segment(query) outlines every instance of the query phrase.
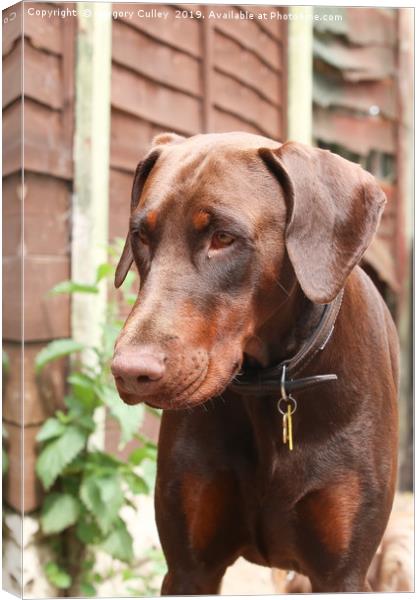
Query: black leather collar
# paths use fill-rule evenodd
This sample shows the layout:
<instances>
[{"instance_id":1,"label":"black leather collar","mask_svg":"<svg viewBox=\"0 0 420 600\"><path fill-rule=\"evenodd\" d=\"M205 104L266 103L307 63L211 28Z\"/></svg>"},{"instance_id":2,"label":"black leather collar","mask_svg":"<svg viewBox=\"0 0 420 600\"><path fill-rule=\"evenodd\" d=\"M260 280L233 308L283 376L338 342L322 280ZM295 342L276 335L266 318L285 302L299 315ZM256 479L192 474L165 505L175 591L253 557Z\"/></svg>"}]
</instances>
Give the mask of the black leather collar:
<instances>
[{"instance_id":1,"label":"black leather collar","mask_svg":"<svg viewBox=\"0 0 420 600\"><path fill-rule=\"evenodd\" d=\"M275 393L281 394L281 387L284 386L283 392L288 395L295 391L302 390L320 384L337 380L337 374L328 374L316 375L300 378L295 378L328 343L332 335L342 302L344 290L343 289L331 303L326 305L319 323L314 331L294 356L272 367L261 369L244 369L229 386L231 390L242 395L269 395Z\"/></svg>"}]
</instances>

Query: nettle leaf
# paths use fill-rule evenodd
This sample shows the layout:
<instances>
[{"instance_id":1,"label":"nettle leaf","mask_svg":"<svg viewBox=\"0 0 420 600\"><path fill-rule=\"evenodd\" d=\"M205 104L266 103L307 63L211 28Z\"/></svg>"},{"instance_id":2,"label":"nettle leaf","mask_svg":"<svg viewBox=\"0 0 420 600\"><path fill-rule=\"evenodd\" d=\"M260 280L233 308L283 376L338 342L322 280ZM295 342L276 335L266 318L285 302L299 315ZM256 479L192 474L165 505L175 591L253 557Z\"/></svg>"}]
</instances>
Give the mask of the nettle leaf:
<instances>
[{"instance_id":1,"label":"nettle leaf","mask_svg":"<svg viewBox=\"0 0 420 600\"><path fill-rule=\"evenodd\" d=\"M111 414L119 423L121 430L121 434L120 449L128 442L131 440L138 431L143 421L144 415L144 405L130 406L123 403L115 389L108 386L101 386L99 393L101 398L106 406L109 408Z\"/></svg>"},{"instance_id":2,"label":"nettle leaf","mask_svg":"<svg viewBox=\"0 0 420 600\"><path fill-rule=\"evenodd\" d=\"M76 535L80 541L87 545L92 544L96 544L103 538L103 534L94 520L92 515L85 513L81 517L77 523L76 530Z\"/></svg>"},{"instance_id":3,"label":"nettle leaf","mask_svg":"<svg viewBox=\"0 0 420 600\"><path fill-rule=\"evenodd\" d=\"M51 289L49 293L52 295L78 293L97 294L99 291L98 287L95 285L80 283L72 281L67 280L59 283Z\"/></svg>"},{"instance_id":4,"label":"nettle leaf","mask_svg":"<svg viewBox=\"0 0 420 600\"><path fill-rule=\"evenodd\" d=\"M42 482L45 489L48 490L62 471L83 449L87 441L87 432L74 425L70 425L65 428L64 432L60 437L53 440L46 444L39 456L36 463L36 473Z\"/></svg>"},{"instance_id":5,"label":"nettle leaf","mask_svg":"<svg viewBox=\"0 0 420 600\"><path fill-rule=\"evenodd\" d=\"M152 460L156 460L157 456L157 447L149 443L146 443L145 445L137 448L129 455L128 460L130 464L137 466L141 464L143 460L148 459Z\"/></svg>"},{"instance_id":6,"label":"nettle leaf","mask_svg":"<svg viewBox=\"0 0 420 600\"><path fill-rule=\"evenodd\" d=\"M63 434L66 428L67 427L56 418L49 418L43 425L38 433L36 437L36 442L45 442L51 439L58 437Z\"/></svg>"},{"instance_id":7,"label":"nettle leaf","mask_svg":"<svg viewBox=\"0 0 420 600\"><path fill-rule=\"evenodd\" d=\"M70 587L72 580L69 574L56 563L51 561L47 563L44 567L44 571L48 580L49 580L52 585L61 589L67 589Z\"/></svg>"},{"instance_id":8,"label":"nettle leaf","mask_svg":"<svg viewBox=\"0 0 420 600\"><path fill-rule=\"evenodd\" d=\"M82 344L71 339L58 339L60 340L55 340L50 343L37 354L35 361L35 370L38 375L46 364L52 361L75 352L79 352L86 347Z\"/></svg>"},{"instance_id":9,"label":"nettle leaf","mask_svg":"<svg viewBox=\"0 0 420 600\"><path fill-rule=\"evenodd\" d=\"M104 263L100 265L99 265L97 269L96 276L96 281L97 283L101 281L101 280L114 274L115 270L114 266L108 263Z\"/></svg>"},{"instance_id":10,"label":"nettle leaf","mask_svg":"<svg viewBox=\"0 0 420 600\"><path fill-rule=\"evenodd\" d=\"M92 411L97 407L98 403L95 391L95 383L93 379L84 373L76 372L70 375L67 380L72 386L74 401L79 401L81 409ZM73 402L73 407L76 407L75 402Z\"/></svg>"},{"instance_id":11,"label":"nettle leaf","mask_svg":"<svg viewBox=\"0 0 420 600\"><path fill-rule=\"evenodd\" d=\"M112 474L100 476L93 474L84 478L80 488L80 497L85 506L93 515L103 533L106 534L111 530L118 516L119 511L124 502L124 498L121 487L121 477L117 474Z\"/></svg>"},{"instance_id":12,"label":"nettle leaf","mask_svg":"<svg viewBox=\"0 0 420 600\"><path fill-rule=\"evenodd\" d=\"M75 524L80 514L80 504L79 500L70 494L62 493L52 493L45 498L42 510L41 519L41 526L44 534L48 535L61 532L68 527Z\"/></svg>"},{"instance_id":13,"label":"nettle leaf","mask_svg":"<svg viewBox=\"0 0 420 600\"><path fill-rule=\"evenodd\" d=\"M89 432L93 432L96 429L97 425L92 417L88 415L84 415L80 417L78 417L77 422L79 426L85 429Z\"/></svg>"},{"instance_id":14,"label":"nettle leaf","mask_svg":"<svg viewBox=\"0 0 420 600\"><path fill-rule=\"evenodd\" d=\"M133 540L123 520L119 518L116 523L111 532L104 541L99 544L99 547L115 558L124 562L131 562L134 556L133 551Z\"/></svg>"},{"instance_id":15,"label":"nettle leaf","mask_svg":"<svg viewBox=\"0 0 420 600\"><path fill-rule=\"evenodd\" d=\"M83 469L79 470L79 472L74 472L76 471L74 467L75 461L66 466L60 481L61 492L72 495L74 497L78 498L79 493L80 481L80 474ZM81 506L79 503L79 507Z\"/></svg>"},{"instance_id":16,"label":"nettle leaf","mask_svg":"<svg viewBox=\"0 0 420 600\"><path fill-rule=\"evenodd\" d=\"M128 485L131 491L135 494L149 494L149 487L145 480L134 472L127 472L124 474L124 478Z\"/></svg>"},{"instance_id":17,"label":"nettle leaf","mask_svg":"<svg viewBox=\"0 0 420 600\"><path fill-rule=\"evenodd\" d=\"M99 466L99 468L110 469L113 474L118 467L124 467L125 463L114 456L105 452L99 451L89 452L85 467L86 467L86 470L92 470L97 471Z\"/></svg>"}]
</instances>

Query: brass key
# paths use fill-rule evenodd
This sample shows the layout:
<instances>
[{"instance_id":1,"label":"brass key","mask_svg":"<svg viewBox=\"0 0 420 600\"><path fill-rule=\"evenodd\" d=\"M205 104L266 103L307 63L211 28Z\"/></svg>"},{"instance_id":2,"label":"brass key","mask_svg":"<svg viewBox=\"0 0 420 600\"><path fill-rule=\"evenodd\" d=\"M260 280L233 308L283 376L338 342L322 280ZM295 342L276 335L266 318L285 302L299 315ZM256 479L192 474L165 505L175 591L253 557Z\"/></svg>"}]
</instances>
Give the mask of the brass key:
<instances>
[{"instance_id":1,"label":"brass key","mask_svg":"<svg viewBox=\"0 0 420 600\"><path fill-rule=\"evenodd\" d=\"M283 424L283 444L286 444L288 440L288 430L287 413L283 414L283 420L282 418Z\"/></svg>"},{"instance_id":2,"label":"brass key","mask_svg":"<svg viewBox=\"0 0 420 600\"><path fill-rule=\"evenodd\" d=\"M277 408L282 416L282 438L283 444L288 444L289 450L292 451L294 446L293 441L293 426L292 417L297 407L296 400L291 396L284 398L280 398L277 403ZM282 403L286 403L286 405L283 409Z\"/></svg>"},{"instance_id":3,"label":"brass key","mask_svg":"<svg viewBox=\"0 0 420 600\"><path fill-rule=\"evenodd\" d=\"M288 404L287 412L284 416L287 420L287 436L286 438L288 442L289 446L289 450L292 451L293 449L293 440L292 419L292 408L291 404ZM283 441L284 439L284 431L283 433Z\"/></svg>"}]
</instances>

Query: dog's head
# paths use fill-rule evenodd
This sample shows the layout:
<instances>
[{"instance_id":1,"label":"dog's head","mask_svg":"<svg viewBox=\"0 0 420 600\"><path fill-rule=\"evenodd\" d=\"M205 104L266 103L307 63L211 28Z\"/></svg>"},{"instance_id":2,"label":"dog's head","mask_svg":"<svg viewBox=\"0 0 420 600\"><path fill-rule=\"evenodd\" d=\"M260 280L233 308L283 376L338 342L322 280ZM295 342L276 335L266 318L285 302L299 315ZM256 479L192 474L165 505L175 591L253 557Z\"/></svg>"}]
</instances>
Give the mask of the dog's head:
<instances>
[{"instance_id":1,"label":"dog's head","mask_svg":"<svg viewBox=\"0 0 420 600\"><path fill-rule=\"evenodd\" d=\"M327 303L336 296L373 237L385 199L374 178L359 167L329 152L290 142L280 146L277 142L250 134L233 133L199 135L186 139L169 133L157 137L149 154L137 167L132 190L129 231L114 283L120 286L134 260L141 282L137 300L117 341L112 368L121 398L130 405L144 400L153 406L172 409L199 404L222 392L240 368L243 358L263 325L289 299L288 292L297 281L305 295L315 303Z\"/></svg>"}]
</instances>

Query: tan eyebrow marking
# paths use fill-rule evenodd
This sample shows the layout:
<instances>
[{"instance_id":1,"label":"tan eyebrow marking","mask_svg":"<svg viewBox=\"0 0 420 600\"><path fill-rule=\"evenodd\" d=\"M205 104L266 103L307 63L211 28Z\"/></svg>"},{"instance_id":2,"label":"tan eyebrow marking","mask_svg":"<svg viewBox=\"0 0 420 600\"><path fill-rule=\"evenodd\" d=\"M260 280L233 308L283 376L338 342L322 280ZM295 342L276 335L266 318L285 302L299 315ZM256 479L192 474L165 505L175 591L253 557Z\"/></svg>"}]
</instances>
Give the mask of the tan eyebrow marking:
<instances>
[{"instance_id":1,"label":"tan eyebrow marking","mask_svg":"<svg viewBox=\"0 0 420 600\"><path fill-rule=\"evenodd\" d=\"M148 212L145 218L148 228L152 231L155 229L157 221L158 214L157 211L152 211Z\"/></svg>"},{"instance_id":2,"label":"tan eyebrow marking","mask_svg":"<svg viewBox=\"0 0 420 600\"><path fill-rule=\"evenodd\" d=\"M210 214L204 210L200 210L194 214L192 219L194 228L198 231L200 231L206 227L209 223L210 219Z\"/></svg>"}]
</instances>

